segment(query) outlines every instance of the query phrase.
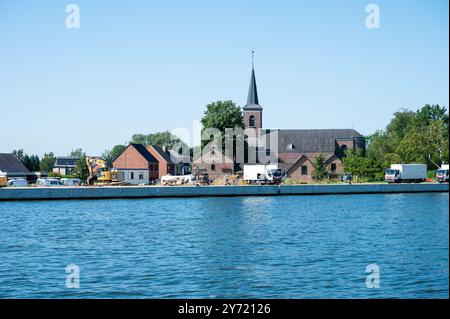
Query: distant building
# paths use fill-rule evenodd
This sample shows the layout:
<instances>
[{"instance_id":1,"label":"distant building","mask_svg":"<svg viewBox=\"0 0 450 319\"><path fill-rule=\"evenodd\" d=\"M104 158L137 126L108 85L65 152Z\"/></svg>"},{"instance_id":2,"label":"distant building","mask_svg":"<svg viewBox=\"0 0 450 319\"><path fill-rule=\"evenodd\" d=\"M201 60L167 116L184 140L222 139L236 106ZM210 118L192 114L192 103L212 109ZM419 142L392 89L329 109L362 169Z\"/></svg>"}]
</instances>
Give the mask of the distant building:
<instances>
[{"instance_id":1,"label":"distant building","mask_svg":"<svg viewBox=\"0 0 450 319\"><path fill-rule=\"evenodd\" d=\"M252 68L250 83L247 102L243 109L244 129L255 129L255 136L261 136L268 133L276 133L278 145L276 147L269 144L265 146L259 146L254 149L256 159L261 158L261 154L267 155L272 154L277 160L279 167L285 171L288 177L295 178L306 182L312 181L313 163L316 157L320 154L325 157L326 165L331 178L337 178L343 174L343 169L342 160L347 149L365 151L365 137L353 129L302 129L280 130L281 129L269 130L263 129L262 122L263 108L260 106L259 101L254 68ZM222 154L216 149L209 151L220 155L216 160L209 161L202 158L194 159L193 167L204 168L212 177L230 172L242 171L242 165L231 165L219 159ZM214 155L207 153L206 157L210 157Z\"/></svg>"},{"instance_id":2,"label":"distant building","mask_svg":"<svg viewBox=\"0 0 450 319\"><path fill-rule=\"evenodd\" d=\"M14 154L6 153L0 153L0 171L6 174L7 179L18 178L25 178L29 181L32 182L37 179L36 175L28 170L20 161Z\"/></svg>"},{"instance_id":3,"label":"distant building","mask_svg":"<svg viewBox=\"0 0 450 319\"><path fill-rule=\"evenodd\" d=\"M72 157L68 156L64 157L63 156L59 157L56 157L55 162L53 168L53 172L58 174L61 175L72 175L77 163L79 159L78 157Z\"/></svg>"},{"instance_id":4,"label":"distant building","mask_svg":"<svg viewBox=\"0 0 450 319\"><path fill-rule=\"evenodd\" d=\"M193 159L192 170L194 174L199 171L204 171L208 173L209 177L213 180L218 177L224 175L229 175L234 173L235 169L235 165L232 159L224 155L219 146L215 145L210 147L209 149L204 149L201 155Z\"/></svg>"},{"instance_id":5,"label":"distant building","mask_svg":"<svg viewBox=\"0 0 450 319\"><path fill-rule=\"evenodd\" d=\"M133 184L147 184L159 178L159 162L149 151L144 145L131 143L113 162L113 167L119 171L124 173L124 181Z\"/></svg>"}]
</instances>

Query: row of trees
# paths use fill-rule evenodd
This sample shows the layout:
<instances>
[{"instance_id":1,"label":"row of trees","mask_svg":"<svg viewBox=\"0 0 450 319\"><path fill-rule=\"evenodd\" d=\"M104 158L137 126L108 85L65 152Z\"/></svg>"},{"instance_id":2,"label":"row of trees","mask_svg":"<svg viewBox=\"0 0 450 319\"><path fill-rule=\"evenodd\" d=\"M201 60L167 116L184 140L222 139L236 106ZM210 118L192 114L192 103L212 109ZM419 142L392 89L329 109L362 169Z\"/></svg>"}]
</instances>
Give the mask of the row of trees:
<instances>
[{"instance_id":1,"label":"row of trees","mask_svg":"<svg viewBox=\"0 0 450 319\"><path fill-rule=\"evenodd\" d=\"M420 163L427 164L429 170L434 170L441 166L441 164L449 162L449 117L447 109L438 105L429 105L427 104L415 112L407 109L402 109L394 114L393 118L384 130L377 131L373 134L366 137L367 145L365 152L360 153L356 152L348 151L343 162L345 171L353 173L357 178L370 181L373 180L382 180L384 175L384 170L394 163Z\"/></svg>"},{"instance_id":2,"label":"row of trees","mask_svg":"<svg viewBox=\"0 0 450 319\"><path fill-rule=\"evenodd\" d=\"M45 153L41 159L36 155L29 155L25 153L23 149L19 149L12 152L27 169L32 172L44 172L49 173L49 176L60 176L52 171L55 163L56 158L53 152ZM79 158L79 159L75 168L72 175L66 177L76 177L82 179L86 179L89 175L88 168L86 162L86 156L82 149L79 148L71 151L69 155L75 157Z\"/></svg>"}]
</instances>

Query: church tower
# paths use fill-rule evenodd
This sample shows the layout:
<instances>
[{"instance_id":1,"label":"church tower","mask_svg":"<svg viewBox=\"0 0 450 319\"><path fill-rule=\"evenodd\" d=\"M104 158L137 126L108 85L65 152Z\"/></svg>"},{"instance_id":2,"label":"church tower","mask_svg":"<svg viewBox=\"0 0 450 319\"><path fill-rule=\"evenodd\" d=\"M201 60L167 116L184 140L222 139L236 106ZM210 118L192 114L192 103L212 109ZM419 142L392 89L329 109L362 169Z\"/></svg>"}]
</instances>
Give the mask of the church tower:
<instances>
[{"instance_id":1,"label":"church tower","mask_svg":"<svg viewBox=\"0 0 450 319\"><path fill-rule=\"evenodd\" d=\"M253 128L262 129L262 112L263 108L259 104L257 89L255 74L254 68L253 57L254 52L252 52L252 69L247 102L243 109L244 128Z\"/></svg>"}]
</instances>

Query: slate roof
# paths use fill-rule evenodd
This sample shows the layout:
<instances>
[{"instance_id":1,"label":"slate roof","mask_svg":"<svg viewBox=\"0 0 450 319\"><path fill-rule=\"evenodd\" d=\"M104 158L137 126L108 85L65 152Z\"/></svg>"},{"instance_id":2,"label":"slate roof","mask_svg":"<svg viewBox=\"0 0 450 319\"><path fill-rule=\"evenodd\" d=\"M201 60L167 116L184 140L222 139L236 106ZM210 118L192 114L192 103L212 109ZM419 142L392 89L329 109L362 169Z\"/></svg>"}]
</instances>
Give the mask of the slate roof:
<instances>
[{"instance_id":1,"label":"slate roof","mask_svg":"<svg viewBox=\"0 0 450 319\"><path fill-rule=\"evenodd\" d=\"M20 173L29 174L31 173L19 160L15 155L8 153L0 153L0 171L8 173Z\"/></svg>"},{"instance_id":2,"label":"slate roof","mask_svg":"<svg viewBox=\"0 0 450 319\"><path fill-rule=\"evenodd\" d=\"M169 164L173 164L173 162L171 160L170 154L169 154L160 146L153 145L149 146L152 147L165 161Z\"/></svg>"},{"instance_id":3,"label":"slate roof","mask_svg":"<svg viewBox=\"0 0 450 319\"><path fill-rule=\"evenodd\" d=\"M252 68L252 70L250 82L248 95L247 102L246 106L244 106L244 110L262 110L262 108L259 104L256 81L254 68Z\"/></svg>"},{"instance_id":4,"label":"slate roof","mask_svg":"<svg viewBox=\"0 0 450 319\"><path fill-rule=\"evenodd\" d=\"M336 148L335 143L336 139L346 139L363 138L363 136L354 129L309 129L304 130L301 129L297 130L278 130L278 152L285 152L302 153L307 152L334 152Z\"/></svg>"},{"instance_id":5,"label":"slate roof","mask_svg":"<svg viewBox=\"0 0 450 319\"><path fill-rule=\"evenodd\" d=\"M137 150L139 154L145 158L148 162L158 162L158 161L147 149L144 145L140 144L130 143L130 146L132 146Z\"/></svg>"},{"instance_id":6,"label":"slate roof","mask_svg":"<svg viewBox=\"0 0 450 319\"><path fill-rule=\"evenodd\" d=\"M55 168L72 167L72 168L76 167L77 161L80 159L76 157L64 156L58 156L60 157L56 157L54 165Z\"/></svg>"}]
</instances>

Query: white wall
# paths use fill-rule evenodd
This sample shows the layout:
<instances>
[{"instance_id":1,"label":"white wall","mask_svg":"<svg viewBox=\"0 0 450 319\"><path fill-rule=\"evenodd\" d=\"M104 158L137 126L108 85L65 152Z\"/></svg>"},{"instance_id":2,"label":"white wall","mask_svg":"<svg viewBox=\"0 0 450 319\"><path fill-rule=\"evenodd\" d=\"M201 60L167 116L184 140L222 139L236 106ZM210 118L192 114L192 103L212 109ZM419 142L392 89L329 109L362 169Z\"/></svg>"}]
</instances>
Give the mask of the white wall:
<instances>
[{"instance_id":1,"label":"white wall","mask_svg":"<svg viewBox=\"0 0 450 319\"><path fill-rule=\"evenodd\" d=\"M149 182L149 171L147 170L120 170L118 171L123 172L124 180L124 181L128 183L137 185L140 184L148 184ZM132 179L132 174L134 175Z\"/></svg>"}]
</instances>

